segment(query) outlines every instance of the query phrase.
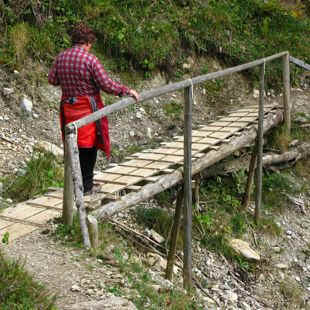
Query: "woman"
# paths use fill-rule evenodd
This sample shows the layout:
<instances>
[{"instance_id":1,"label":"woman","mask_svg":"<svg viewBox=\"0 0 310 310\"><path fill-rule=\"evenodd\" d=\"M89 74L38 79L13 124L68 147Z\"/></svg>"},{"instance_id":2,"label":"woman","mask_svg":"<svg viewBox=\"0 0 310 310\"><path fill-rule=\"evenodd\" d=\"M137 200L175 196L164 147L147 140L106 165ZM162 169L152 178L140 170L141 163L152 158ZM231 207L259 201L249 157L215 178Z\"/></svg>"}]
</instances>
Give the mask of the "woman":
<instances>
[{"instance_id":1,"label":"woman","mask_svg":"<svg viewBox=\"0 0 310 310\"><path fill-rule=\"evenodd\" d=\"M75 26L71 34L72 43L73 47L69 48L58 55L49 73L48 78L49 83L55 86L60 86L62 91L60 114L62 133L64 138L64 127L66 124L81 118L90 114L104 106L100 96L100 90L119 96L130 95L138 101L139 97L138 92L110 79L97 57L89 52L96 38L93 31L86 25L81 23ZM108 119L105 117L95 123L92 123L78 129L78 142L80 162L83 180L84 194L92 193L93 185L93 172L96 161L98 148L103 150L108 158L110 155L110 142L108 130Z\"/></svg>"}]
</instances>

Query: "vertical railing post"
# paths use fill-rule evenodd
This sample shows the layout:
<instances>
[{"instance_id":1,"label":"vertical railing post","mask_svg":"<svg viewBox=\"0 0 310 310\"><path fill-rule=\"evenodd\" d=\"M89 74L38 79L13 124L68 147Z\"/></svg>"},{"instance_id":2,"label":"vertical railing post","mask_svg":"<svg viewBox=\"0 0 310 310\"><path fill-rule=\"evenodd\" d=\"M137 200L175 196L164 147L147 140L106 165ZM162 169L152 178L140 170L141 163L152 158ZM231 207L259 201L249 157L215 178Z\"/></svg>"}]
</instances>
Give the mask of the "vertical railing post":
<instances>
[{"instance_id":1,"label":"vertical railing post","mask_svg":"<svg viewBox=\"0 0 310 310\"><path fill-rule=\"evenodd\" d=\"M257 224L260 216L262 194L262 177L263 155L263 131L264 109L264 104L265 86L264 87L265 80L265 62L261 66L260 79L259 102L259 118L258 122L257 143L257 156L256 179L256 188L255 211L255 221Z\"/></svg>"},{"instance_id":2,"label":"vertical railing post","mask_svg":"<svg viewBox=\"0 0 310 310\"><path fill-rule=\"evenodd\" d=\"M285 129L287 137L290 137L291 131L291 113L290 92L290 66L289 53L287 53L283 58L283 95L284 115L284 121Z\"/></svg>"},{"instance_id":3,"label":"vertical railing post","mask_svg":"<svg viewBox=\"0 0 310 310\"><path fill-rule=\"evenodd\" d=\"M81 231L83 236L83 243L86 248L90 248L91 245L86 222L86 211L84 206L82 177L80 164L79 157L79 152L77 144L77 128L73 126L67 125L65 135L68 147L68 151L70 159L72 170L72 175L74 187L76 206L77 206L80 222Z\"/></svg>"},{"instance_id":4,"label":"vertical railing post","mask_svg":"<svg viewBox=\"0 0 310 310\"><path fill-rule=\"evenodd\" d=\"M74 207L73 187L72 176L72 172L70 159L68 151L68 147L66 139L65 138L64 145L64 180L63 201L63 211L62 215L63 219L65 225L72 226L73 221Z\"/></svg>"},{"instance_id":5,"label":"vertical railing post","mask_svg":"<svg viewBox=\"0 0 310 310\"><path fill-rule=\"evenodd\" d=\"M184 255L183 278L183 285L185 289L190 290L192 287L192 249L191 245L192 239L192 145L192 115L193 93L193 84L189 87L185 88L184 95L185 100L184 119Z\"/></svg>"}]
</instances>

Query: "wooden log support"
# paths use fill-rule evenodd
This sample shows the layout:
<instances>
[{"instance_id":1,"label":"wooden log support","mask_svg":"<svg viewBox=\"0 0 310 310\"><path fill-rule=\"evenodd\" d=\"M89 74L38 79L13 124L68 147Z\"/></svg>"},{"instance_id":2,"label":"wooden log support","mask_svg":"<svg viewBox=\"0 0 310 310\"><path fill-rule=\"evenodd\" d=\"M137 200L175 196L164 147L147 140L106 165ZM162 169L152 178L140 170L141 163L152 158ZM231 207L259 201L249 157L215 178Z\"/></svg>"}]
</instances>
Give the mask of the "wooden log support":
<instances>
[{"instance_id":1,"label":"wooden log support","mask_svg":"<svg viewBox=\"0 0 310 310\"><path fill-rule=\"evenodd\" d=\"M76 205L78 209L81 230L83 238L84 247L89 248L91 246L87 227L86 222L86 211L84 206L83 191L83 187L81 171L80 163L79 158L79 153L77 143L77 130L75 126L71 123L66 126L66 139L68 147L68 151L70 159L72 166L72 175L74 187Z\"/></svg>"},{"instance_id":2,"label":"wooden log support","mask_svg":"<svg viewBox=\"0 0 310 310\"><path fill-rule=\"evenodd\" d=\"M72 172L70 159L68 151L68 147L66 139L65 138L64 145L64 180L63 201L63 211L62 215L64 224L70 226L72 226L73 220L73 216L75 207L74 202L73 191Z\"/></svg>"},{"instance_id":3,"label":"wooden log support","mask_svg":"<svg viewBox=\"0 0 310 310\"><path fill-rule=\"evenodd\" d=\"M98 248L99 244L98 224L97 220L94 216L90 215L88 215L87 218L87 224L90 240L92 249L96 250Z\"/></svg>"},{"instance_id":4,"label":"wooden log support","mask_svg":"<svg viewBox=\"0 0 310 310\"><path fill-rule=\"evenodd\" d=\"M191 87L185 88L184 93L185 104L184 115L184 234L183 238L184 252L183 263L184 261L183 270L183 285L185 289L190 290L192 287L192 147L191 149L192 141L192 114L193 92L193 85L189 86Z\"/></svg>"},{"instance_id":5,"label":"wooden log support","mask_svg":"<svg viewBox=\"0 0 310 310\"><path fill-rule=\"evenodd\" d=\"M286 53L283 57L283 95L284 115L284 119L285 129L287 137L290 137L291 131L291 113L290 92L290 58L289 53Z\"/></svg>"},{"instance_id":6,"label":"wooden log support","mask_svg":"<svg viewBox=\"0 0 310 310\"><path fill-rule=\"evenodd\" d=\"M262 176L263 154L263 139L264 129L263 125L264 121L264 105L265 85L264 87L265 81L265 63L261 65L260 80L259 104L259 118L258 122L257 143L257 158L256 177L255 188L256 192L255 207L255 221L257 224L260 216L261 205L262 193Z\"/></svg>"},{"instance_id":7,"label":"wooden log support","mask_svg":"<svg viewBox=\"0 0 310 310\"><path fill-rule=\"evenodd\" d=\"M256 168L257 158L257 139L254 147L255 148L253 148L251 157L249 167L247 182L245 192L242 203L242 207L244 211L245 210L248 208L250 201L252 188L254 177L255 172Z\"/></svg>"},{"instance_id":8,"label":"wooden log support","mask_svg":"<svg viewBox=\"0 0 310 310\"><path fill-rule=\"evenodd\" d=\"M201 174L198 173L195 177L194 180L195 181L194 186L194 197L195 205L198 210L200 209L200 186L201 178Z\"/></svg>"},{"instance_id":9,"label":"wooden log support","mask_svg":"<svg viewBox=\"0 0 310 310\"><path fill-rule=\"evenodd\" d=\"M111 216L114 214L150 198L166 189L170 188L181 182L183 179L182 169L180 168L174 172L161 178L157 181L153 183L145 185L139 192L135 193L134 192L122 197L117 201L109 203L99 208L92 213L98 220L102 220ZM229 144L224 144L219 147L218 150L213 150L209 152L204 156L195 161L192 166L192 176L203 170L213 165L217 162L225 158L234 152L244 147L253 142L257 135L257 128L250 128L245 135L234 137ZM278 111L274 114L270 114L266 119L264 123L264 132L266 132L279 124L283 121L283 111Z\"/></svg>"},{"instance_id":10,"label":"wooden log support","mask_svg":"<svg viewBox=\"0 0 310 310\"><path fill-rule=\"evenodd\" d=\"M177 242L178 237L180 228L182 211L184 196L184 192L183 185L182 187L178 193L177 197L176 206L173 225L171 234L170 245L169 251L167 259L166 278L166 279L171 280L172 280L173 268L175 260L175 257Z\"/></svg>"}]
</instances>

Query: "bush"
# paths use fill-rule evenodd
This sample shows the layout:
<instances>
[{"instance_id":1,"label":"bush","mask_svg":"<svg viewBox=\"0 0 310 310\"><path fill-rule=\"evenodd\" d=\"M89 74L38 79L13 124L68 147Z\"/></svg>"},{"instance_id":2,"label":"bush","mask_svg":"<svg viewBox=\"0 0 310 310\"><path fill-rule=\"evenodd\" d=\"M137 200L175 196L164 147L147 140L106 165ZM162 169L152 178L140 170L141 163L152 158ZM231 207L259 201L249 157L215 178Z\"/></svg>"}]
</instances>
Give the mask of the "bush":
<instances>
[{"instance_id":1,"label":"bush","mask_svg":"<svg viewBox=\"0 0 310 310\"><path fill-rule=\"evenodd\" d=\"M35 282L32 278L24 269L23 262L6 259L0 249L0 304L2 310L21 310L34 309L49 310L56 309L54 306L54 302L55 298L51 296L48 292L42 285Z\"/></svg>"}]
</instances>

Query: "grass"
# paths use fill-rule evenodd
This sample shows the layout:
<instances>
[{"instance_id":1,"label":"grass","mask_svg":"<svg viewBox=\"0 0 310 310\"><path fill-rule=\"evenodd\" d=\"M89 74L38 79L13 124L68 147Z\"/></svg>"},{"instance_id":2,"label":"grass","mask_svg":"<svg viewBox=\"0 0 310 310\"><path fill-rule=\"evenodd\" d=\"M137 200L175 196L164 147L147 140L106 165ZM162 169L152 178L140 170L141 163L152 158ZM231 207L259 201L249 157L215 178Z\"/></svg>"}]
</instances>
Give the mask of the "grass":
<instances>
[{"instance_id":1,"label":"grass","mask_svg":"<svg viewBox=\"0 0 310 310\"><path fill-rule=\"evenodd\" d=\"M24 263L21 261L11 260L4 256L4 255L0 249L0 300L1 310L30 310L34 309L51 310L56 310L55 303L55 298L40 284L35 281L24 269Z\"/></svg>"},{"instance_id":2,"label":"grass","mask_svg":"<svg viewBox=\"0 0 310 310\"><path fill-rule=\"evenodd\" d=\"M3 179L4 189L3 198L10 198L15 202L27 200L37 195L45 193L49 187L62 187L64 178L63 173L63 169L60 164L52 153L40 151L36 150L33 154L30 160L26 162L25 167L21 169L15 174L9 176Z\"/></svg>"}]
</instances>

